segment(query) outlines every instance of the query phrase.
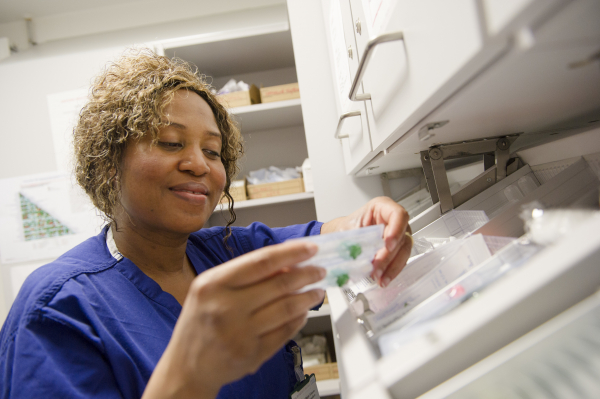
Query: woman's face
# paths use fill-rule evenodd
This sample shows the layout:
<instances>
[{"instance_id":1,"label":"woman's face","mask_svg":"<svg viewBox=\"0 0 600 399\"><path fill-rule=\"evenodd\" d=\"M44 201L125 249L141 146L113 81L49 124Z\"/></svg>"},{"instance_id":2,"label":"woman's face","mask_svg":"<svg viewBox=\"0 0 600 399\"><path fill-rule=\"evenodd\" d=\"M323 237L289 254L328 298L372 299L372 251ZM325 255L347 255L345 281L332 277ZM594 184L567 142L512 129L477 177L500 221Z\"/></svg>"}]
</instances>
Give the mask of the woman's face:
<instances>
[{"instance_id":1,"label":"woman's face","mask_svg":"<svg viewBox=\"0 0 600 399\"><path fill-rule=\"evenodd\" d=\"M121 205L126 215L118 216L121 212L117 212L117 222L155 231L189 234L200 229L211 215L221 196L226 182L226 172L220 156L221 152L221 134L211 109L207 102L196 93L182 89L176 92L173 101L165 108L165 120L168 124L160 129L157 144L152 146L150 135L146 135L138 141L128 143L122 160L120 177L121 193Z\"/></svg>"}]
</instances>

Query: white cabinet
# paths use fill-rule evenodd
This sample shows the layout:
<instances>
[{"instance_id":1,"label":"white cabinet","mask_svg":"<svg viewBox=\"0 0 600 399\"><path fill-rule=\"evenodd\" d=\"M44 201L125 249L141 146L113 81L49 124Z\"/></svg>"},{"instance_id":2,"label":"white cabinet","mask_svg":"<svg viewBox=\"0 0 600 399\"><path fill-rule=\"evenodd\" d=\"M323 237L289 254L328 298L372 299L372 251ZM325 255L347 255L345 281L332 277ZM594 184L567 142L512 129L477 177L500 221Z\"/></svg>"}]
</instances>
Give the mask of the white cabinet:
<instances>
[{"instance_id":1,"label":"white cabinet","mask_svg":"<svg viewBox=\"0 0 600 399\"><path fill-rule=\"evenodd\" d=\"M460 83L459 78L450 79L482 49L484 38L482 34L475 0L446 1L442 0L410 1L395 1L387 10L386 20L378 30L374 24L376 16L368 14L383 12L386 1L375 1L351 0L355 36L364 74L362 79L364 92L370 96L366 103L373 148L377 148L397 131L405 131L436 105L440 97L446 97ZM373 56L366 56L370 41L382 36L395 34L391 41L379 44L372 49ZM380 7L371 11L371 3L381 3Z\"/></svg>"},{"instance_id":2,"label":"white cabinet","mask_svg":"<svg viewBox=\"0 0 600 399\"><path fill-rule=\"evenodd\" d=\"M362 160L346 157L347 170L358 176L420 166L419 152L439 144L521 133L529 134L585 124L597 120L600 106L600 73L597 67L600 36L600 3L592 0L566 1L455 1L391 2L383 0L341 0L343 10L346 1L351 5L352 21L345 21L343 26L353 31L360 61L358 72L350 75L357 88L355 97L365 103L371 148ZM385 16L374 20L372 8L385 11ZM338 90L338 96L349 95Z\"/></svg>"},{"instance_id":3,"label":"white cabinet","mask_svg":"<svg viewBox=\"0 0 600 399\"><path fill-rule=\"evenodd\" d=\"M596 1L574 1L550 16L532 33L530 47L525 49L514 45L492 65L483 71L395 142L371 160L358 175L364 176L370 168L378 173L421 165L418 153L434 145L515 134L522 134L515 146L530 145L531 141L544 134L551 134L557 137L566 133L565 128L595 126L600 118L600 70L597 62L587 61L600 50L600 24L595 23L600 16L600 4ZM439 122L447 122L441 127L430 131L430 137L422 136L429 126ZM529 35L530 31L522 31L521 35Z\"/></svg>"},{"instance_id":4,"label":"white cabinet","mask_svg":"<svg viewBox=\"0 0 600 399\"><path fill-rule=\"evenodd\" d=\"M339 129L341 140L346 172L353 176L352 182L371 181L377 173L421 167L420 152L453 143L490 142L490 138L519 135L510 148L511 156L518 155L537 173L552 173L574 163L564 159L600 151L600 23L600 2L593 0L492 0L445 2L325 0L321 2L305 0L306 8L319 3L323 19L312 28L328 39L327 61L331 64L332 87L312 87L299 71L301 88L309 95L329 89L336 103L336 115L306 135L322 137L322 141L331 140L341 114L361 112L361 117L347 117ZM594 293L600 283L598 268L600 243L593 232L600 228L597 219L577 229L555 245L543 250L518 270L502 278L431 325L415 333L399 351L383 356L357 319L344 293L337 288L328 291L343 398L407 398L421 395L449 380L426 397L445 397L465 379L454 375L485 366L481 360ZM557 191L550 190L545 177L535 194L524 193L523 202L538 199L549 206L562 207L593 199L598 206L597 159L593 171L581 176L576 168L561 176ZM361 101L349 101L349 92L370 41L400 30L404 41L392 41L375 46L356 92ZM517 204L510 204L481 231L489 236L500 228L523 231ZM424 226L441 215L438 204L413 221ZM304 46L303 35L314 39L306 48L318 48L313 35L296 25L294 41ZM349 150L352 136L366 141L366 127L371 148ZM293 0L288 0L291 21L302 14ZM327 191L329 202L343 204L344 197L331 190ZM506 192L500 182L492 190ZM342 177L333 174L331 181ZM312 125L310 117L304 124Z\"/></svg>"},{"instance_id":5,"label":"white cabinet","mask_svg":"<svg viewBox=\"0 0 600 399\"><path fill-rule=\"evenodd\" d=\"M334 135L335 139L341 140L344 156L346 173L351 174L360 169L364 164L365 160L371 158L373 149L367 117L367 110L364 102L353 102L349 100L348 95L351 85L351 79L356 73L359 63L359 56L352 26L352 15L349 1L333 1L329 3L324 3L324 7L328 7L325 11L328 21L327 35L330 53L332 57L332 65L336 95L336 102L338 114L338 124Z\"/></svg>"}]
</instances>

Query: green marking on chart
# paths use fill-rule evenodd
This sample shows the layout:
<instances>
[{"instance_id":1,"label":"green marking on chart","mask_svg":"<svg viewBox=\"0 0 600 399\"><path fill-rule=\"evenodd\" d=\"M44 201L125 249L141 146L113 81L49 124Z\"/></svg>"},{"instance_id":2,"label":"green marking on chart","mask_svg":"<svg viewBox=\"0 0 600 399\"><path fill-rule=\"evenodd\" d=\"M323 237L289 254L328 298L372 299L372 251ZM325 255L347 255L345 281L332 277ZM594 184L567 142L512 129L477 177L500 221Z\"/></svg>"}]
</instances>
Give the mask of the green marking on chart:
<instances>
[{"instance_id":1,"label":"green marking on chart","mask_svg":"<svg viewBox=\"0 0 600 399\"><path fill-rule=\"evenodd\" d=\"M23 223L24 239L27 241L52 237L74 234L69 228L40 208L24 196L19 193L21 209L22 223Z\"/></svg>"}]
</instances>

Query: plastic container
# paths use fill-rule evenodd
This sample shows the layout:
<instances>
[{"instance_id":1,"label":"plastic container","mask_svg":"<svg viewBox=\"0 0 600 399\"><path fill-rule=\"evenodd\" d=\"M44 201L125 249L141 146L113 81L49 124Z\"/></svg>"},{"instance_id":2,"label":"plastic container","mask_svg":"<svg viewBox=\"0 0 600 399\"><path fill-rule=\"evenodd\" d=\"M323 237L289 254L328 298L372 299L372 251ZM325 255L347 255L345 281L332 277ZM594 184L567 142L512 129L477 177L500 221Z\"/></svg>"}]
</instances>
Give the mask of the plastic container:
<instances>
[{"instance_id":1,"label":"plastic container","mask_svg":"<svg viewBox=\"0 0 600 399\"><path fill-rule=\"evenodd\" d=\"M518 268L524 264L544 247L525 240L512 239L510 243L497 251L494 256L472 268L423 301L408 312L404 312L403 317L399 318L392 323L388 323L386 327L377 331L377 338L381 354L385 355L397 350L407 343L414 334L411 330L420 330L435 317L442 315L454 308L504 275ZM502 242L506 242L506 238L494 237L487 237L487 241L493 245L498 245Z\"/></svg>"},{"instance_id":2,"label":"plastic container","mask_svg":"<svg viewBox=\"0 0 600 399\"><path fill-rule=\"evenodd\" d=\"M482 235L474 235L467 238L451 242L435 250L424 255L407 265L397 278L392 281L387 288L375 288L362 294L368 303L368 309L361 317L370 335L374 335L403 316L422 302L492 256Z\"/></svg>"}]
</instances>

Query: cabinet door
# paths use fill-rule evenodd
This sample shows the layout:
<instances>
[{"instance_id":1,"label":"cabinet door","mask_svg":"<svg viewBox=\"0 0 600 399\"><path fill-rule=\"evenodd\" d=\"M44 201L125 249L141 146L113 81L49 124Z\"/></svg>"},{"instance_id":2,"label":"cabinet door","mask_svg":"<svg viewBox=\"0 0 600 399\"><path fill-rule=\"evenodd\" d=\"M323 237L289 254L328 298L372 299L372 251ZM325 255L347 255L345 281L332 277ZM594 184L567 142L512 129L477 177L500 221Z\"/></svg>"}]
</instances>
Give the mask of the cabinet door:
<instances>
[{"instance_id":1,"label":"cabinet door","mask_svg":"<svg viewBox=\"0 0 600 399\"><path fill-rule=\"evenodd\" d=\"M328 30L330 49L337 103L339 122L337 127L336 136L345 137L340 139L344 155L346 173L351 174L363 166L370 157L372 148L365 104L361 102L351 102L348 97L351 83L351 77L355 74L358 67L358 53L352 29L352 19L348 0L333 0L324 3L324 13ZM341 115L353 113L355 114L345 118Z\"/></svg>"},{"instance_id":2,"label":"cabinet door","mask_svg":"<svg viewBox=\"0 0 600 399\"><path fill-rule=\"evenodd\" d=\"M354 29L359 54L362 58L369 41L383 33L402 32L403 39L380 44L374 48L372 55L364 67L363 87L365 93L370 93L370 100L366 100L372 144L375 150L382 149L382 143L388 144L402 135L452 93L461 81L454 76L483 46L482 27L475 0L423 0L419 1L399 0L350 0ZM473 70L465 75L465 80L477 71Z\"/></svg>"}]
</instances>

